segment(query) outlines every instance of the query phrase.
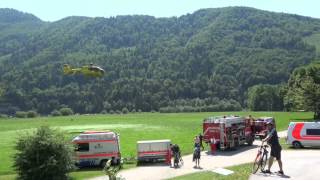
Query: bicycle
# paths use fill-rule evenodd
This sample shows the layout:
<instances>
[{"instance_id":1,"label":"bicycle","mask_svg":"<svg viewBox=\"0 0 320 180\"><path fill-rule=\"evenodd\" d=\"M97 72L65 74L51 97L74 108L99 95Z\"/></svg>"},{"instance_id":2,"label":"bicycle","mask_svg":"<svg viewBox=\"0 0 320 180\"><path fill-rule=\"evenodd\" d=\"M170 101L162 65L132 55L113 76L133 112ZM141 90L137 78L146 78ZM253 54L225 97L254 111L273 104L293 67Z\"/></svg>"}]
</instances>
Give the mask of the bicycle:
<instances>
[{"instance_id":1,"label":"bicycle","mask_svg":"<svg viewBox=\"0 0 320 180\"><path fill-rule=\"evenodd\" d=\"M267 163L268 155L268 151L267 149L268 145L263 145L263 142L259 149L256 157L254 161L252 169L252 173L254 174L258 171L259 167L262 173L263 172L265 167Z\"/></svg>"},{"instance_id":2,"label":"bicycle","mask_svg":"<svg viewBox=\"0 0 320 180\"><path fill-rule=\"evenodd\" d=\"M182 158L180 154L180 152L175 154L174 155L174 167L177 168L183 166L184 163Z\"/></svg>"},{"instance_id":3,"label":"bicycle","mask_svg":"<svg viewBox=\"0 0 320 180\"><path fill-rule=\"evenodd\" d=\"M183 166L184 164L184 162L181 156L180 157L179 161L180 159L180 166Z\"/></svg>"}]
</instances>

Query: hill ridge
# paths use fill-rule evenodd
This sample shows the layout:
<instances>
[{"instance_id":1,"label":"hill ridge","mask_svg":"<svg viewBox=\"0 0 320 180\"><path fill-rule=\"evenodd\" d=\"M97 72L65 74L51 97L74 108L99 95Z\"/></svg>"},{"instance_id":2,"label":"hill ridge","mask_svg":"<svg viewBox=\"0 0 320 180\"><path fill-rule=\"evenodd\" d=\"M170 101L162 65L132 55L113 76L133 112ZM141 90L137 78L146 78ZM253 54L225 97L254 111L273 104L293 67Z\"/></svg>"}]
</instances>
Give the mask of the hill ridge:
<instances>
[{"instance_id":1,"label":"hill ridge","mask_svg":"<svg viewBox=\"0 0 320 180\"><path fill-rule=\"evenodd\" d=\"M0 29L0 87L4 92L1 99L10 105L10 112L34 109L41 113L47 114L56 109L63 107L69 107L80 113L112 112L124 110L135 111L139 110L146 111L175 108L182 108L186 111L239 110L246 107L246 95L250 87L259 84L270 84L279 87L288 80L290 74L294 68L310 63L316 59L316 47L307 43L304 39L320 32L320 20L310 18L258 10L253 8L231 7L230 8L204 9L178 17L162 18L141 15L133 16L120 16L108 18L69 17L54 22L24 23ZM80 76L63 76L62 71L62 65L67 63L75 67L85 65L92 62L106 69L106 76L99 80L95 80Z\"/></svg>"}]
</instances>

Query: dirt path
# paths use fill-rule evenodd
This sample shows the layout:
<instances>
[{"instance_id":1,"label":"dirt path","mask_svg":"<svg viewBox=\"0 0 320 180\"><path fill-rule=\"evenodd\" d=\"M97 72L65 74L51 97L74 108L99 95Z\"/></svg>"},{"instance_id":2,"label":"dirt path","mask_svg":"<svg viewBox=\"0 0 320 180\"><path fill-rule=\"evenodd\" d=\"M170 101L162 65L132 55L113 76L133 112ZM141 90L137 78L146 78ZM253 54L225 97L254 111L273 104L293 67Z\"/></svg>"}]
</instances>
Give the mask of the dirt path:
<instances>
[{"instance_id":1,"label":"dirt path","mask_svg":"<svg viewBox=\"0 0 320 180\"><path fill-rule=\"evenodd\" d=\"M245 163L252 162L257 152L257 146L261 144L260 140L255 142L253 146L246 146L242 147L235 151L218 152L213 155L207 153L203 151L201 154L200 166L203 168L199 169L195 169L192 160L192 155L188 155L183 157L184 162L184 166L177 169L171 168L165 165L160 165L144 166L122 171L118 174L127 180L147 180L151 179L155 180L166 179L187 174L197 172L212 170L219 167L225 167L232 166ZM109 179L105 176L102 176L90 179L91 180L105 180ZM287 134L284 132L279 132L279 137L283 137Z\"/></svg>"}]
</instances>

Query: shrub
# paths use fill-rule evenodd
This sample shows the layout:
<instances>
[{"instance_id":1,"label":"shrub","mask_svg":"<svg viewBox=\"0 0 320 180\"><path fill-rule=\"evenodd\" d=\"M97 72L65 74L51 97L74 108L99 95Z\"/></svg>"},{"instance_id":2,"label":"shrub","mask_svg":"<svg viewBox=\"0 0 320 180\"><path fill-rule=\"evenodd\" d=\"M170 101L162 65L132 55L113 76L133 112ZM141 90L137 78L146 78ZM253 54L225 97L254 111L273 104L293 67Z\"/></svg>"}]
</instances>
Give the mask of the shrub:
<instances>
[{"instance_id":1,"label":"shrub","mask_svg":"<svg viewBox=\"0 0 320 180\"><path fill-rule=\"evenodd\" d=\"M35 111L31 111L33 110L27 112L27 117L30 118L34 118L38 116L38 113Z\"/></svg>"},{"instance_id":2,"label":"shrub","mask_svg":"<svg viewBox=\"0 0 320 180\"><path fill-rule=\"evenodd\" d=\"M190 106L184 106L183 112L193 112L194 110L194 108Z\"/></svg>"},{"instance_id":3,"label":"shrub","mask_svg":"<svg viewBox=\"0 0 320 180\"><path fill-rule=\"evenodd\" d=\"M66 116L74 114L73 110L70 108L64 107L66 108L62 108L58 111L60 111L61 115Z\"/></svg>"},{"instance_id":4,"label":"shrub","mask_svg":"<svg viewBox=\"0 0 320 180\"><path fill-rule=\"evenodd\" d=\"M111 111L108 113L113 114L115 113L114 110L109 110Z\"/></svg>"},{"instance_id":5,"label":"shrub","mask_svg":"<svg viewBox=\"0 0 320 180\"><path fill-rule=\"evenodd\" d=\"M4 114L0 114L0 118L8 118L8 115Z\"/></svg>"},{"instance_id":6,"label":"shrub","mask_svg":"<svg viewBox=\"0 0 320 180\"><path fill-rule=\"evenodd\" d=\"M136 113L136 110L134 109L132 109L131 113Z\"/></svg>"},{"instance_id":7,"label":"shrub","mask_svg":"<svg viewBox=\"0 0 320 180\"><path fill-rule=\"evenodd\" d=\"M108 113L107 110L103 110L99 113L103 114L107 114Z\"/></svg>"},{"instance_id":8,"label":"shrub","mask_svg":"<svg viewBox=\"0 0 320 180\"><path fill-rule=\"evenodd\" d=\"M115 113L117 114L121 114L121 111L120 110L116 110Z\"/></svg>"},{"instance_id":9,"label":"shrub","mask_svg":"<svg viewBox=\"0 0 320 180\"><path fill-rule=\"evenodd\" d=\"M16 117L19 118L26 118L27 116L27 112L21 111L17 111L16 113Z\"/></svg>"},{"instance_id":10,"label":"shrub","mask_svg":"<svg viewBox=\"0 0 320 180\"><path fill-rule=\"evenodd\" d=\"M138 109L138 113L141 113L143 111L140 109Z\"/></svg>"},{"instance_id":11,"label":"shrub","mask_svg":"<svg viewBox=\"0 0 320 180\"><path fill-rule=\"evenodd\" d=\"M53 110L50 114L53 116L61 116L62 115L60 111L56 110Z\"/></svg>"},{"instance_id":12,"label":"shrub","mask_svg":"<svg viewBox=\"0 0 320 180\"><path fill-rule=\"evenodd\" d=\"M67 173L71 171L74 167L74 163L72 159L72 147L68 142L63 135L63 133L49 128L49 127L44 126L38 128L34 134L28 134L20 137L15 147L16 153L14 157L14 166L16 170L18 175L18 179L28 180L39 179L62 179L60 180L68 179Z\"/></svg>"},{"instance_id":13,"label":"shrub","mask_svg":"<svg viewBox=\"0 0 320 180\"><path fill-rule=\"evenodd\" d=\"M125 106L122 110L122 113L125 114L129 113L129 111Z\"/></svg>"}]
</instances>

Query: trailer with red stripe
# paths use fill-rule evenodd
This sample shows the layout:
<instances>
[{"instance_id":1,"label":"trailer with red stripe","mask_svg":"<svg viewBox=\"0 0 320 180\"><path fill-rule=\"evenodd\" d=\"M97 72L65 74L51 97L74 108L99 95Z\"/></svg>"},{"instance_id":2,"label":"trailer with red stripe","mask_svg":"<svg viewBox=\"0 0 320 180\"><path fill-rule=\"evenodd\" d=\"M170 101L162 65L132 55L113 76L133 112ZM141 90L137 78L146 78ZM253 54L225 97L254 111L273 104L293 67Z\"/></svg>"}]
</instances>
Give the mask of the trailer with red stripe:
<instances>
[{"instance_id":1,"label":"trailer with red stripe","mask_svg":"<svg viewBox=\"0 0 320 180\"><path fill-rule=\"evenodd\" d=\"M304 146L309 146L320 147L320 121L316 122L290 122L288 128L286 140L287 144L291 145L295 148L300 148Z\"/></svg>"},{"instance_id":2,"label":"trailer with red stripe","mask_svg":"<svg viewBox=\"0 0 320 180\"><path fill-rule=\"evenodd\" d=\"M104 166L106 162L110 159L112 160L112 163L116 164L120 163L121 158L120 147L120 143L119 134L109 131L86 131L75 137L72 141L75 145L75 151L76 165L81 167L86 166Z\"/></svg>"},{"instance_id":3,"label":"trailer with red stripe","mask_svg":"<svg viewBox=\"0 0 320 180\"><path fill-rule=\"evenodd\" d=\"M254 138L254 127L253 123L250 118L246 118L237 116L217 116L215 117L210 117L203 120L203 140L207 143L211 142L215 142L218 149L223 150L237 147L246 143L249 145L252 145Z\"/></svg>"},{"instance_id":4,"label":"trailer with red stripe","mask_svg":"<svg viewBox=\"0 0 320 180\"><path fill-rule=\"evenodd\" d=\"M165 140L155 140L141 141L137 141L137 156L138 162L147 161L156 161L163 160L167 163L169 164L171 160L171 152L170 147L171 141L167 139Z\"/></svg>"}]
</instances>

